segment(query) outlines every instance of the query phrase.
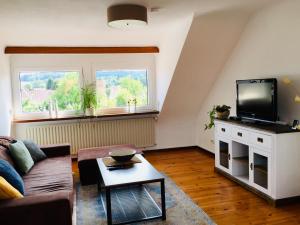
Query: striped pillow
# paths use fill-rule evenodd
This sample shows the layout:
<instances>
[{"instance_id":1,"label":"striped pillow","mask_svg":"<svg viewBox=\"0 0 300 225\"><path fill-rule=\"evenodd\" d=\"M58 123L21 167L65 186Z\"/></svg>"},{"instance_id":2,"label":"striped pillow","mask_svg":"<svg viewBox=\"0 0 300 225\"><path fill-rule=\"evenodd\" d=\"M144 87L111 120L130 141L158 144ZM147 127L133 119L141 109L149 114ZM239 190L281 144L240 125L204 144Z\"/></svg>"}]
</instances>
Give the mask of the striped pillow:
<instances>
[{"instance_id":1,"label":"striped pillow","mask_svg":"<svg viewBox=\"0 0 300 225\"><path fill-rule=\"evenodd\" d=\"M1 176L0 177L0 199L14 199L23 198L23 195L16 189L10 184Z\"/></svg>"}]
</instances>

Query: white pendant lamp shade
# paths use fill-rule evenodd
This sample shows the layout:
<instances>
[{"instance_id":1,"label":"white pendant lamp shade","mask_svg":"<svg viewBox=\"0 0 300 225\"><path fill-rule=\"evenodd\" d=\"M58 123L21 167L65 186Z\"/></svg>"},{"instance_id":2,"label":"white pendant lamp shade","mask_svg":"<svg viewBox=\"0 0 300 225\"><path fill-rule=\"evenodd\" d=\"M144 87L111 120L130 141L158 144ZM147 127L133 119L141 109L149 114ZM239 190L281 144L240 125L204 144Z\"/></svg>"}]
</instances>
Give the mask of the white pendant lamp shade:
<instances>
[{"instance_id":1,"label":"white pendant lamp shade","mask_svg":"<svg viewBox=\"0 0 300 225\"><path fill-rule=\"evenodd\" d=\"M119 28L125 28L138 27L147 25L147 8L143 6L130 4L123 4L119 5L115 5L108 8L107 13L108 20L108 24L110 27Z\"/></svg>"}]
</instances>

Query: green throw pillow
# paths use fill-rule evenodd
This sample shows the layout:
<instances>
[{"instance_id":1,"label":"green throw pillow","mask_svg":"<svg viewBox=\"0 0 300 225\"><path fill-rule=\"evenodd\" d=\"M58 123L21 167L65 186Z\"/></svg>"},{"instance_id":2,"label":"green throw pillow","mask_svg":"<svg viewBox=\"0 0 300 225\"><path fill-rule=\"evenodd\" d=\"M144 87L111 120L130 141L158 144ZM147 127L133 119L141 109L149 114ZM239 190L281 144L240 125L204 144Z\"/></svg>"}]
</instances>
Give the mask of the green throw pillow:
<instances>
[{"instance_id":1,"label":"green throw pillow","mask_svg":"<svg viewBox=\"0 0 300 225\"><path fill-rule=\"evenodd\" d=\"M18 141L9 145L9 151L12 157L20 172L24 173L25 174L31 169L34 164L34 162L28 150L22 141Z\"/></svg>"}]
</instances>

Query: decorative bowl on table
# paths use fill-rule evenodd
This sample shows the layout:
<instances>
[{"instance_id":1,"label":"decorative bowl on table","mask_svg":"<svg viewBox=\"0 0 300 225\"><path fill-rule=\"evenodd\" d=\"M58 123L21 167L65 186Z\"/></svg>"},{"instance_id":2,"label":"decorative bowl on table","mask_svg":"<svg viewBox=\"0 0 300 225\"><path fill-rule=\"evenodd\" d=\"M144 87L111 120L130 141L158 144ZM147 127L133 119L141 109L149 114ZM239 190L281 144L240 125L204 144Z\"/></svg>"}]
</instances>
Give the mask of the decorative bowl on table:
<instances>
[{"instance_id":1,"label":"decorative bowl on table","mask_svg":"<svg viewBox=\"0 0 300 225\"><path fill-rule=\"evenodd\" d=\"M115 150L111 152L109 152L109 154L112 158L118 162L125 162L131 160L136 153L136 150L132 149L118 149L120 150Z\"/></svg>"}]
</instances>

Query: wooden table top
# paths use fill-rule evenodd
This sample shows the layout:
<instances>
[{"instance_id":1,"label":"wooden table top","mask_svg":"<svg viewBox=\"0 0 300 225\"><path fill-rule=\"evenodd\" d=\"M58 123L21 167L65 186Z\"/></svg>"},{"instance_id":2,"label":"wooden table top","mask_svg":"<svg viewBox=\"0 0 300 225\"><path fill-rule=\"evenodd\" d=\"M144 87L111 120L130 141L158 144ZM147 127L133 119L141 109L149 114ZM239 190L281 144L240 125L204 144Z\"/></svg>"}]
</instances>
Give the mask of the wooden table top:
<instances>
[{"instance_id":1,"label":"wooden table top","mask_svg":"<svg viewBox=\"0 0 300 225\"><path fill-rule=\"evenodd\" d=\"M97 163L101 173L104 185L104 187L108 187L125 186L131 184L138 184L145 183L158 182L164 179L164 176L155 169L142 155L138 154L136 156L143 162L141 163L137 163L132 166L133 167L114 170L108 170L108 169L104 164L102 160L102 158L97 158Z\"/></svg>"}]
</instances>

